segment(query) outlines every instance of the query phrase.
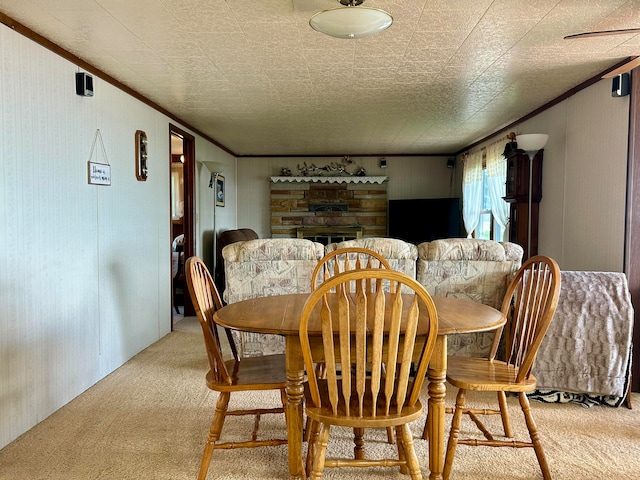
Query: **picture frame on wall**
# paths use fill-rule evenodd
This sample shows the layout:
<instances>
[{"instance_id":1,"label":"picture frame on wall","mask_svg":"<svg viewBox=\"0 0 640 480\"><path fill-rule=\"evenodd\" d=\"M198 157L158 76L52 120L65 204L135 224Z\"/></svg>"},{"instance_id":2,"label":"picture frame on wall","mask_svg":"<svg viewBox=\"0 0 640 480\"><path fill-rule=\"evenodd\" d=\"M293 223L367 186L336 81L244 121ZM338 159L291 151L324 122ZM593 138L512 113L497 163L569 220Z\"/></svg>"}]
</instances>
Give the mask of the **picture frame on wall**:
<instances>
[{"instance_id":1,"label":"picture frame on wall","mask_svg":"<svg viewBox=\"0 0 640 480\"><path fill-rule=\"evenodd\" d=\"M225 206L225 178L221 175L217 175L216 179L215 192L215 205L223 207Z\"/></svg>"}]
</instances>

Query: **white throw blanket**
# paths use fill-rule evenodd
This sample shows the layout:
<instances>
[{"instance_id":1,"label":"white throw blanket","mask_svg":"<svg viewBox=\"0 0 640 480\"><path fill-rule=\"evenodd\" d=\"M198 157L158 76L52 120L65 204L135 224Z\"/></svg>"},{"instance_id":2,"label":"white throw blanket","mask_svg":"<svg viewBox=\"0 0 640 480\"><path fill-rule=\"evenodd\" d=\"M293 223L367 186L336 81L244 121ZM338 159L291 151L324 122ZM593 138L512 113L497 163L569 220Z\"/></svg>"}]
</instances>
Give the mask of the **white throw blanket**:
<instances>
[{"instance_id":1,"label":"white throw blanket","mask_svg":"<svg viewBox=\"0 0 640 480\"><path fill-rule=\"evenodd\" d=\"M561 288L557 310L548 332L540 348L533 371L538 381L538 389L621 397L625 396L630 370L630 359L634 314L626 277L623 273L600 272L561 271Z\"/></svg>"}]
</instances>

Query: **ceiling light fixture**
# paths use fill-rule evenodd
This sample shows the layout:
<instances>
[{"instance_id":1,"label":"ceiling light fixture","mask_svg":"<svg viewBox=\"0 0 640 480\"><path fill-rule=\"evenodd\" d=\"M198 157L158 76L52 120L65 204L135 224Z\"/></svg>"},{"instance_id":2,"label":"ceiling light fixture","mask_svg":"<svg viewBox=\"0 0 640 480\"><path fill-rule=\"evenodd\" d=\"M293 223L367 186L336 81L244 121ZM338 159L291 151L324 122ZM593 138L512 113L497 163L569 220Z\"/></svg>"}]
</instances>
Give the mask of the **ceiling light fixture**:
<instances>
[{"instance_id":1,"label":"ceiling light fixture","mask_svg":"<svg viewBox=\"0 0 640 480\"><path fill-rule=\"evenodd\" d=\"M320 32L337 38L354 39L366 37L380 32L388 28L393 23L393 19L390 14L383 10L374 8L360 6L364 0L337 0L344 6L330 9L319 12L312 16L309 22L312 28Z\"/></svg>"}]
</instances>

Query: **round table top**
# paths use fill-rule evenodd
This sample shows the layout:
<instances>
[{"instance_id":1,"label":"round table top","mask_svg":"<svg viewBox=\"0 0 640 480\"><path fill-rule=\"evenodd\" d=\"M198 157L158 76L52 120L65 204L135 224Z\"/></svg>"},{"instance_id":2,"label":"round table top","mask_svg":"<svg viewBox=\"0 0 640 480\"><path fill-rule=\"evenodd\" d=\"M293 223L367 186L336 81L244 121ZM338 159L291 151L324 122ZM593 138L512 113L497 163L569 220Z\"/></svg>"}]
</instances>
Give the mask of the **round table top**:
<instances>
[{"instance_id":1,"label":"round table top","mask_svg":"<svg viewBox=\"0 0 640 480\"><path fill-rule=\"evenodd\" d=\"M300 315L309 293L260 297L236 302L225 306L214 314L215 321L224 327L251 332L287 335L298 335ZM438 334L443 335L494 330L504 324L506 320L503 314L498 310L486 305L476 302L448 297L432 297L438 314ZM310 322L309 333L314 333Z\"/></svg>"}]
</instances>

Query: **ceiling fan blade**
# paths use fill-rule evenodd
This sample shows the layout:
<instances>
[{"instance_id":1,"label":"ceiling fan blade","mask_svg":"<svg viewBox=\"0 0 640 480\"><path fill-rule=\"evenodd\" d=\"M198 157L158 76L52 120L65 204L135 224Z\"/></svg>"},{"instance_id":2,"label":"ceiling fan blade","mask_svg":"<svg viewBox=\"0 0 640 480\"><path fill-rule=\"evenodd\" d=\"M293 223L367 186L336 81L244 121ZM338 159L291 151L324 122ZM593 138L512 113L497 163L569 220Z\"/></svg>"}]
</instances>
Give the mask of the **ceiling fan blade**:
<instances>
[{"instance_id":1,"label":"ceiling fan blade","mask_svg":"<svg viewBox=\"0 0 640 480\"><path fill-rule=\"evenodd\" d=\"M601 36L613 35L622 34L629 34L640 33L640 28L628 28L626 29L610 30L586 32L565 36L564 39L568 39L583 38Z\"/></svg>"},{"instance_id":2,"label":"ceiling fan blade","mask_svg":"<svg viewBox=\"0 0 640 480\"><path fill-rule=\"evenodd\" d=\"M640 57L635 57L635 58L615 69L609 72L602 76L602 78L611 78L620 74L625 73L639 66L640 66Z\"/></svg>"}]
</instances>

